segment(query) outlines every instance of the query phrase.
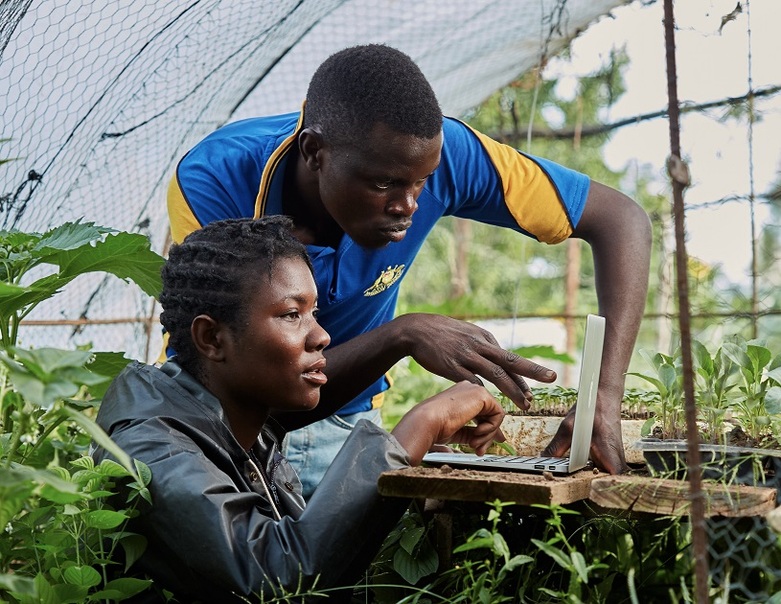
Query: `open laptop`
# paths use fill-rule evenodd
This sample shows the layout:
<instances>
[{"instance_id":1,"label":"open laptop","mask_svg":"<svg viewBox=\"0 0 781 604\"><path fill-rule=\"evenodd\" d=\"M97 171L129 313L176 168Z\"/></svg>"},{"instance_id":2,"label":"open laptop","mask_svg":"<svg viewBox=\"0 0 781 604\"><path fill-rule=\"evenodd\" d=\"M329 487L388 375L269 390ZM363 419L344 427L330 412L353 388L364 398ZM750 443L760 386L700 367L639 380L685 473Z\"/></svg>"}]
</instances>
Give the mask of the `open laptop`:
<instances>
[{"instance_id":1,"label":"open laptop","mask_svg":"<svg viewBox=\"0 0 781 604\"><path fill-rule=\"evenodd\" d=\"M481 457L474 454L429 452L424 457L422 462L433 465L446 465L493 470L514 470L540 473L546 471L556 474L569 474L587 466L595 412L605 330L605 317L589 314L587 319L581 365L574 425L569 457L520 456L506 455L485 455Z\"/></svg>"}]
</instances>

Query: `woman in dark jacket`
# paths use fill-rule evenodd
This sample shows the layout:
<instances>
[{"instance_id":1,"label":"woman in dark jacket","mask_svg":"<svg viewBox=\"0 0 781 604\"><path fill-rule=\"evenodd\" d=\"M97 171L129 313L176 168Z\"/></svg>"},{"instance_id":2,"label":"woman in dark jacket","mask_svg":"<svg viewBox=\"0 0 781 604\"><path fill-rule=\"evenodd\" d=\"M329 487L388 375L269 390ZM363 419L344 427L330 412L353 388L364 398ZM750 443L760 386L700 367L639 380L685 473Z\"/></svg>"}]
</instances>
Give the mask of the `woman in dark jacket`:
<instances>
[{"instance_id":1,"label":"woman in dark jacket","mask_svg":"<svg viewBox=\"0 0 781 604\"><path fill-rule=\"evenodd\" d=\"M382 472L417 464L435 443L466 443L483 453L494 439L501 437L502 408L482 386L463 382L415 406L390 433L367 421L358 423L309 503L305 506L296 474L279 452L287 418L308 411L315 420L321 387L328 381L323 351L331 339L316 321L317 294L306 249L290 234L288 218L275 217L214 222L173 247L163 270L162 321L177 355L160 368L133 362L113 383L98 413L98 422L128 454L151 467L153 505L138 517L131 528L147 537L149 546L137 564L180 601L227 602L314 586L320 589L354 585L409 502L379 496L376 481ZM334 600L349 597L350 589L330 591ZM107 455L99 450L94 455L99 460Z\"/></svg>"}]
</instances>

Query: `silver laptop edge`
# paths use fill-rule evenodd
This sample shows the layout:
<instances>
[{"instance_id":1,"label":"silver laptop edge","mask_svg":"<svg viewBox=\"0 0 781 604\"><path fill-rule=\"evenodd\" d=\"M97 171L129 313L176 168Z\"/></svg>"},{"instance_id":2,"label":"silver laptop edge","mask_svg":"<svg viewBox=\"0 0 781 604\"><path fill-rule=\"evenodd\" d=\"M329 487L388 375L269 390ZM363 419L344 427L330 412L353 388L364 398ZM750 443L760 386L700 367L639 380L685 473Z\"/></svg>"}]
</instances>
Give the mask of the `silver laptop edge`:
<instances>
[{"instance_id":1,"label":"silver laptop edge","mask_svg":"<svg viewBox=\"0 0 781 604\"><path fill-rule=\"evenodd\" d=\"M535 472L548 471L559 474L567 474L587 466L596 407L596 401L602 358L605 329L605 318L597 315L589 314L587 318L580 372L577 401L570 453L569 458L558 458L535 456L499 456L487 455L480 457L473 454L455 453L427 453L422 461L437 464L446 463L461 466L491 469L503 469L522 470Z\"/></svg>"},{"instance_id":2,"label":"silver laptop edge","mask_svg":"<svg viewBox=\"0 0 781 604\"><path fill-rule=\"evenodd\" d=\"M585 466L588 462L590 446L596 407L596 401L601 367L605 329L605 318L595 315L588 315L587 319L579 381L576 411L571 444L569 471L572 472Z\"/></svg>"}]
</instances>

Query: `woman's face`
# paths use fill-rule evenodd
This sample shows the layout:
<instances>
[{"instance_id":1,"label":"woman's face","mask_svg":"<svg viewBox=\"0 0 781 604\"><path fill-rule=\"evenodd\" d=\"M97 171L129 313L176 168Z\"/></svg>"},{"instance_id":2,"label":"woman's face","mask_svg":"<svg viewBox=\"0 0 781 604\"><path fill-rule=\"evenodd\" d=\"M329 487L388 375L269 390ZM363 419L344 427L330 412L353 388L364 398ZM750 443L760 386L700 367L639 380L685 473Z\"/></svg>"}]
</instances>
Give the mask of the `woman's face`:
<instances>
[{"instance_id":1,"label":"woman's face","mask_svg":"<svg viewBox=\"0 0 781 604\"><path fill-rule=\"evenodd\" d=\"M301 258L280 258L274 265L271 276L264 274L258 275L247 289L248 293L246 319L242 325L228 330L225 367L221 370L220 398L222 403L238 410L269 411L291 411L312 409L318 404L321 386L326 383L324 349L330 342L330 336L316 321L317 290L312 274L307 264Z\"/></svg>"}]
</instances>

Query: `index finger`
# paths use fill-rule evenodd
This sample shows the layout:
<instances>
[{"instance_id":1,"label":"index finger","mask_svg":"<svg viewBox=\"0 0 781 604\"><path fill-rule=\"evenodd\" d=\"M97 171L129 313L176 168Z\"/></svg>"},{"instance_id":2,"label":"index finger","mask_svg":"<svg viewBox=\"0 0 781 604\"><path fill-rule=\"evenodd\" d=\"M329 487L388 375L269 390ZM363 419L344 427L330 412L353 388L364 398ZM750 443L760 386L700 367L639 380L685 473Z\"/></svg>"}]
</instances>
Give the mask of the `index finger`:
<instances>
[{"instance_id":1,"label":"index finger","mask_svg":"<svg viewBox=\"0 0 781 604\"><path fill-rule=\"evenodd\" d=\"M553 382L557 377L556 372L510 351L498 347L494 349L483 351L484 367L478 368L475 372L491 382L506 396L522 409L528 409L533 398L533 394L526 380L528 378L547 383Z\"/></svg>"}]
</instances>

